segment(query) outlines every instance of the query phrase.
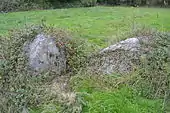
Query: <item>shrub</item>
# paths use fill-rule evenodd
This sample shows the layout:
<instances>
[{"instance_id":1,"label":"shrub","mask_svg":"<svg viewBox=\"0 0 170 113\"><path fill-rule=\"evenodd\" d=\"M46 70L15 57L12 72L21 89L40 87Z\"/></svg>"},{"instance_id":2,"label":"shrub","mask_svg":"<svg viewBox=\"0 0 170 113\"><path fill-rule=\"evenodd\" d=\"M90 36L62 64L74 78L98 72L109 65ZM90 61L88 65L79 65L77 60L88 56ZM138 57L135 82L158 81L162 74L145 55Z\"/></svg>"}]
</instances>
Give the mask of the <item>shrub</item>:
<instances>
[{"instance_id":1,"label":"shrub","mask_svg":"<svg viewBox=\"0 0 170 113\"><path fill-rule=\"evenodd\" d=\"M18 6L19 8L20 2L21 1L11 0L13 1L9 0L1 0L0 3L0 11L9 11L17 9Z\"/></svg>"},{"instance_id":2,"label":"shrub","mask_svg":"<svg viewBox=\"0 0 170 113\"><path fill-rule=\"evenodd\" d=\"M88 7L95 6L97 2L97 0L81 0L81 4L86 7Z\"/></svg>"},{"instance_id":3,"label":"shrub","mask_svg":"<svg viewBox=\"0 0 170 113\"><path fill-rule=\"evenodd\" d=\"M25 41L33 39L35 35L36 36L40 29L38 28L32 28L30 29L25 29L19 32L14 32L10 37L6 38L5 43L7 45L2 45L4 51L3 52L5 57L4 61L6 61L2 67L1 73L2 71L2 76L0 80L0 90L1 88L0 97L0 111L2 111L2 113L15 112L21 112L26 106L27 108L29 104L33 104L33 105L37 104L37 100L36 98L43 94L39 92L43 92L42 88L38 88L44 79L52 74L46 72L47 76L44 73L44 77L37 78L29 73L27 70L27 60L24 55L22 51L23 51L23 45ZM46 95L44 91L44 95Z\"/></svg>"},{"instance_id":4,"label":"shrub","mask_svg":"<svg viewBox=\"0 0 170 113\"><path fill-rule=\"evenodd\" d=\"M23 11L36 9L40 9L49 8L50 6L49 2L47 2L44 0L39 1L39 0L37 1L39 2L35 1L21 0L1 0L0 3L0 11L7 11L5 12L12 11Z\"/></svg>"},{"instance_id":5,"label":"shrub","mask_svg":"<svg viewBox=\"0 0 170 113\"><path fill-rule=\"evenodd\" d=\"M137 78L135 84L140 94L148 98L164 98L164 96L166 93L170 88L170 52L169 54L170 46L170 35L165 33L161 33L159 32L151 35L154 35L152 36L154 41L150 44L152 45L143 45L149 47L151 47L152 48L148 54L147 52L146 56L143 56L141 60L142 62L140 66L140 68L137 74Z\"/></svg>"},{"instance_id":6,"label":"shrub","mask_svg":"<svg viewBox=\"0 0 170 113\"><path fill-rule=\"evenodd\" d=\"M27 41L33 40L37 34L42 33L48 34L52 36L52 37L56 37L56 44L60 44L60 46L65 46L67 54L67 59L68 71L73 73L74 72L75 72L79 69L85 64L81 61L85 61L87 51L83 50L83 49L88 47L88 45L85 46L85 45L84 41L78 41L74 39L69 38L69 36L65 31L58 29L51 28L44 26L34 26L21 30L17 31L13 31L13 33L7 38L2 37L5 40L1 40L5 43L1 43L0 47L2 48L3 63L0 68L1 75L0 80L0 111L2 111L2 113L14 112L16 113L26 109L29 107L36 106L51 102L51 101L57 103L60 99L58 98L58 94L56 95L50 93L47 86L51 80L58 76L56 73L49 71L44 72L36 74L37 76L33 75L28 69L27 62L28 62L23 52L23 44ZM71 106L66 104L65 107ZM65 104L63 102L59 104ZM59 97L62 99L62 96ZM68 101L67 98L66 101ZM64 72L63 75L65 74Z\"/></svg>"}]
</instances>

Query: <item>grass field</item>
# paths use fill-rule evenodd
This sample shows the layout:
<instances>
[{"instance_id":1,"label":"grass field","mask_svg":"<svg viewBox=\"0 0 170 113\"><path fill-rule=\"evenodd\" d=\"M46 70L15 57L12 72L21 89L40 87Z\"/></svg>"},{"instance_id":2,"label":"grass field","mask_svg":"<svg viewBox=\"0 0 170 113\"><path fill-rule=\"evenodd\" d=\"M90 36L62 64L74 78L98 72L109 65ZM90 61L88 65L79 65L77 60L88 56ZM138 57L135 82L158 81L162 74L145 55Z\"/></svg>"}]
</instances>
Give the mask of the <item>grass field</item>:
<instances>
[{"instance_id":1,"label":"grass field","mask_svg":"<svg viewBox=\"0 0 170 113\"><path fill-rule=\"evenodd\" d=\"M109 7L97 6L99 7L85 8L74 8L68 9L46 10L39 11L19 12L3 14L0 14L0 35L7 35L8 31L9 30L17 28L21 28L26 25L34 24L38 24L42 23L42 21L49 25L65 29L71 32L71 34L75 37L79 37L88 39L88 40L101 46L105 46L109 41L110 43L110 39L117 38L121 35L123 35L135 28L136 26L140 25L149 27L156 28L162 31L170 31L170 9L153 8L149 8L117 7Z\"/></svg>"},{"instance_id":2,"label":"grass field","mask_svg":"<svg viewBox=\"0 0 170 113\"><path fill-rule=\"evenodd\" d=\"M123 86L119 89L117 90L112 87L115 84L109 85L109 80L110 82L113 78L114 80L114 76L111 77L106 75L105 77L100 77L102 78L101 80L99 76L97 80L95 76L94 76L87 77L87 75L85 76L80 75L82 76L77 76L73 77L71 83L73 83L73 88L75 91L84 93L83 97L84 97L86 101L86 105L83 108L83 113L163 113L162 110L162 100L157 99L155 100L148 99L138 96L137 92L128 86ZM106 77L108 80L105 81Z\"/></svg>"},{"instance_id":3,"label":"grass field","mask_svg":"<svg viewBox=\"0 0 170 113\"><path fill-rule=\"evenodd\" d=\"M170 9L156 8L144 8L122 7L111 7L97 6L99 7L83 8L57 9L55 10L42 10L23 12L4 13L0 14L0 35L4 36L8 35L8 31L21 28L28 25L35 24L42 24L42 22L50 26L53 26L57 28L61 28L66 30L70 32L73 37L80 38L88 39L90 43L96 44L102 47L109 45L113 41L111 40L119 39L119 37L124 36L126 37L127 34L140 26L145 26L150 28L154 28L163 31L170 32ZM115 91L113 90L103 82L98 82L92 79L85 76L79 79L79 75L77 78L75 77L76 84L72 86L75 91L88 94L89 95L84 95L86 105L83 106L83 113L162 113L162 100L150 100L139 96L130 88L125 87ZM33 108L31 113L41 113L43 108ZM51 113L56 113L57 109L57 106L54 112L49 112ZM106 91L105 89L110 89ZM42 112L44 113L48 113L48 112ZM102 88L103 86L104 90Z\"/></svg>"}]
</instances>

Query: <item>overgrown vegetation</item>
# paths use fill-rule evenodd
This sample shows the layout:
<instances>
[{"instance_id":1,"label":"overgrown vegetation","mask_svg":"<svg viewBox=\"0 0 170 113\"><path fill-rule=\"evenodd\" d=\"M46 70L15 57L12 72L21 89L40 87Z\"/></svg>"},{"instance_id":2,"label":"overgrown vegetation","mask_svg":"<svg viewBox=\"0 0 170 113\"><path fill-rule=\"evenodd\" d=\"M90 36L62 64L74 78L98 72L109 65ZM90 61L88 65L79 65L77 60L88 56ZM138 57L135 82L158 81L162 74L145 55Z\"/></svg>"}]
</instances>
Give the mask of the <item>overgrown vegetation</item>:
<instances>
[{"instance_id":1,"label":"overgrown vegetation","mask_svg":"<svg viewBox=\"0 0 170 113\"><path fill-rule=\"evenodd\" d=\"M0 23L2 30L0 33L4 35L0 37L0 112L5 113L16 112L20 113L21 111L35 113L54 113L58 112L65 113L100 113L98 112L107 113L109 112L114 113L161 113L169 110L169 106L170 72L170 56L169 52L170 48L170 34L159 32L153 32L148 29L144 28L141 29L136 23L144 23L150 27L155 27L162 31L169 31L169 9L162 9L128 8L94 7L96 8L68 9L31 12L26 12L28 17L24 17L25 13L22 12L5 14L0 15L2 23ZM142 45L151 50L144 56L142 56L140 68L136 70L128 75L123 76L118 74L104 75L95 75L90 73L86 69L88 57L97 50L95 45L102 47L120 40L135 36L150 36L152 39L149 44ZM40 32L56 37L56 42L57 46L66 47L67 55L67 71L61 76L59 76L54 73L49 71L41 73L36 76L27 70L27 60L22 52L24 41L31 40ZM13 30L13 33L7 35L7 31L12 28L16 28L16 23L18 28L22 28L25 23L38 23L37 17L42 16L42 21L48 24L67 29L72 32L74 38L68 33L62 30L45 26L38 26L31 27L17 31ZM56 88L50 90L52 81L64 76L69 79L68 83L69 91L65 92ZM90 40L88 41L80 38L86 38ZM76 18L80 20L75 22ZM17 20L15 22L10 20ZM132 14L131 11L135 11ZM126 14L123 12L129 12ZM55 87L58 84L54 84Z\"/></svg>"},{"instance_id":2,"label":"overgrown vegetation","mask_svg":"<svg viewBox=\"0 0 170 113\"><path fill-rule=\"evenodd\" d=\"M50 8L50 4L49 3L42 0L35 1L23 0L1 0L0 3L0 11L4 12L13 11L25 11L39 9L43 9Z\"/></svg>"},{"instance_id":3,"label":"overgrown vegetation","mask_svg":"<svg viewBox=\"0 0 170 113\"><path fill-rule=\"evenodd\" d=\"M149 53L147 53L142 59L142 63L138 73L137 71L137 80L138 80L135 85L136 86L140 86L137 88L142 96L144 96L148 98L164 98L170 87L170 58L170 52L169 54L170 46L170 35L165 33L156 32L155 34L152 34L154 39L153 39L154 41L148 44L143 45L146 46L151 49Z\"/></svg>"},{"instance_id":4,"label":"overgrown vegetation","mask_svg":"<svg viewBox=\"0 0 170 113\"><path fill-rule=\"evenodd\" d=\"M113 112L114 111L120 113L125 113L129 112L140 113L141 111L145 113L158 113L167 112L166 109L168 110L169 101L170 77L170 56L169 52L170 48L170 36L168 33L164 33L143 29L138 30L132 35L139 36L146 36L150 37L150 41L146 43L142 44L148 51L145 55L141 57L141 63L138 69L128 75L123 76L112 74L114 75L86 75L82 76L82 73L78 76L73 77L71 83L72 86L75 91L87 93L85 97L88 104L84 108L84 112ZM118 92L114 96L113 92L118 89L120 89L124 86L133 88L133 94L135 91L135 95L131 94L129 95L133 97L127 98L128 102L123 101L120 99L126 100L126 95L123 94L119 99L115 99L123 93ZM158 99L163 100L158 102L155 106L151 100L157 100ZM150 101L154 105L152 109L150 109ZM125 102L126 103L125 107L120 108ZM129 101L136 104L134 105L128 103ZM143 99L138 103L138 99ZM141 101L147 101L147 104ZM130 108L127 106L127 102L129 106L130 104ZM139 109L137 103L140 106ZM127 92L124 94L128 94ZM123 90L128 91L123 89Z\"/></svg>"},{"instance_id":5,"label":"overgrown vegetation","mask_svg":"<svg viewBox=\"0 0 170 113\"><path fill-rule=\"evenodd\" d=\"M56 43L57 47L61 48L65 47L66 51L67 63L67 67L68 65L66 72L61 73L63 76L67 73L73 74L74 73L83 66L85 66L83 62L86 57L87 54L88 56L88 50L87 48L85 52L85 47L88 48L88 45L86 45L85 41L81 41L81 40L78 41L74 39L71 40L65 32L61 30L57 29L50 28L43 26L37 26L39 27L33 26L35 27L30 27L22 30L13 32L10 36L10 37L5 38L3 37L1 45L2 54L1 55L1 61L4 62L1 66L0 71L1 72L0 79L0 111L2 111L2 113L11 113L9 112L19 113L24 110L28 110L28 108L42 105L49 102L62 104L66 104L66 107L71 106L73 107L72 103L68 105L67 105L65 101L69 101L67 96L62 96L62 92L57 92L57 94L54 94L50 92L50 88L48 88L48 84L50 84L49 80L50 81L59 76L58 74L50 70L45 72L38 73L34 73L30 71L29 70L27 57L26 57L24 52L23 51L23 44L27 42L28 41L30 41L40 33L43 33L51 35L51 36L56 38ZM76 98L73 93L73 101L75 97ZM71 110L73 108L71 108L67 110ZM66 109L62 110L66 111Z\"/></svg>"},{"instance_id":6,"label":"overgrown vegetation","mask_svg":"<svg viewBox=\"0 0 170 113\"><path fill-rule=\"evenodd\" d=\"M0 11L14 11L29 10L53 8L57 8L72 7L90 7L98 5L96 4L114 5L120 5L135 6L157 6L166 7L170 5L170 1L168 0L1 0L0 3Z\"/></svg>"},{"instance_id":7,"label":"overgrown vegetation","mask_svg":"<svg viewBox=\"0 0 170 113\"><path fill-rule=\"evenodd\" d=\"M4 63L1 66L1 77L0 81L1 85L0 92L1 99L0 108L4 113L12 112L30 111L33 113L46 112L50 111L50 113L61 112L71 113L88 112L125 112L140 113L141 110L143 113L152 112L157 112L161 113L164 107L162 98L164 98L166 90L167 92L169 88L170 77L169 79L169 35L165 34L157 33L145 32L149 37L149 33L154 37L152 45L148 45L152 47L152 51L147 54L144 58L142 63L140 69L134 72L130 75L122 76L114 74L112 75L91 75L86 69L87 62L86 61L90 52L96 50L87 44L84 40L75 40L68 37L69 35L61 30L42 26L40 27L33 27L29 28L19 31L14 32L10 37L1 39L1 42L6 42L1 44L2 52L1 57ZM38 75L34 75L28 71L27 60L23 52L23 45L25 41L31 40L38 34L43 32L57 38L56 39L57 46L65 46L67 52L68 69L66 73L73 75L78 74L70 78L70 84L71 90L78 93L69 93L61 94L64 92L51 93L50 89L48 84L58 75L50 71L39 73ZM157 98L157 100L150 100L144 98L151 98L149 99ZM126 103L128 106L119 107ZM142 35L137 33L134 35ZM64 76L64 73L61 75ZM135 88L132 90L131 88Z\"/></svg>"}]
</instances>

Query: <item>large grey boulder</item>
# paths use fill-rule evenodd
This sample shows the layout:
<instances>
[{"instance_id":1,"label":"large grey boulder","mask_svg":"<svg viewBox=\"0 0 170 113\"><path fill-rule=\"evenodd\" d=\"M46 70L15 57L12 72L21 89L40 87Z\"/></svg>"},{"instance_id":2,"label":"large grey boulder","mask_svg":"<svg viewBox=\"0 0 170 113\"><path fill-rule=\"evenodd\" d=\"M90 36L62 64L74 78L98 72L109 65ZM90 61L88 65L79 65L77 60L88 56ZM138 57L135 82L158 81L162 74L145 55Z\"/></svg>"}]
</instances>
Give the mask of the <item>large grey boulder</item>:
<instances>
[{"instance_id":1,"label":"large grey boulder","mask_svg":"<svg viewBox=\"0 0 170 113\"><path fill-rule=\"evenodd\" d=\"M145 53L149 51L149 48L144 48L146 47L142 44L146 43L145 44L149 42L150 38L145 36L143 37L130 38L123 41L121 41L115 44L101 50L96 56L96 57L91 59L90 63L90 67L94 72L98 72L104 74L121 73L128 73L130 72L137 67L140 63L141 56L145 55Z\"/></svg>"},{"instance_id":2,"label":"large grey boulder","mask_svg":"<svg viewBox=\"0 0 170 113\"><path fill-rule=\"evenodd\" d=\"M58 73L60 73L66 69L66 58L64 48L57 47L56 43L55 38L49 36L44 34L38 34L33 41L27 42L26 43L24 46L24 50L28 58L28 64L31 69L35 71L40 71L49 70L54 71Z\"/></svg>"},{"instance_id":3,"label":"large grey boulder","mask_svg":"<svg viewBox=\"0 0 170 113\"><path fill-rule=\"evenodd\" d=\"M117 50L120 49L118 50L132 51L132 52L135 51L139 51L140 47L140 42L139 38L130 38L123 41L118 42L120 43L115 44L103 49L103 50L100 51L100 54L108 52L112 52Z\"/></svg>"}]
</instances>

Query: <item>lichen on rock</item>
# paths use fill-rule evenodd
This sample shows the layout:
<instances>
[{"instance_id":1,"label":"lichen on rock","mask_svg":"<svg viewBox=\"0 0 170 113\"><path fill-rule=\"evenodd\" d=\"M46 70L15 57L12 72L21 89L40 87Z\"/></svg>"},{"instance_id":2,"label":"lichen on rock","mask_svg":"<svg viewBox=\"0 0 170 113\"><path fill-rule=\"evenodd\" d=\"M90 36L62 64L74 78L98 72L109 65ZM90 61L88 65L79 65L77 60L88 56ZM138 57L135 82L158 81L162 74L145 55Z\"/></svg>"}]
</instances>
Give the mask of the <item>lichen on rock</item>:
<instances>
[{"instance_id":1,"label":"lichen on rock","mask_svg":"<svg viewBox=\"0 0 170 113\"><path fill-rule=\"evenodd\" d=\"M150 37L146 37L144 36L142 37L136 37L127 39L119 42L115 44L105 48L100 51L99 52L95 57L91 58L90 64L89 64L91 68L94 72L105 74L120 73L128 73L132 71L135 67L135 66L139 65L140 61L140 57L145 54L148 50L148 47L147 49L141 44L146 43L149 41Z\"/></svg>"},{"instance_id":2,"label":"lichen on rock","mask_svg":"<svg viewBox=\"0 0 170 113\"><path fill-rule=\"evenodd\" d=\"M66 69L66 61L65 50L61 48L57 47L56 43L55 38L52 37L48 35L46 35L42 33L43 34L38 34L33 41L27 42L26 43L24 46L24 50L28 58L28 63L31 68L32 69L36 71L41 71L51 69L51 71L54 71L60 73L64 70Z\"/></svg>"}]
</instances>

